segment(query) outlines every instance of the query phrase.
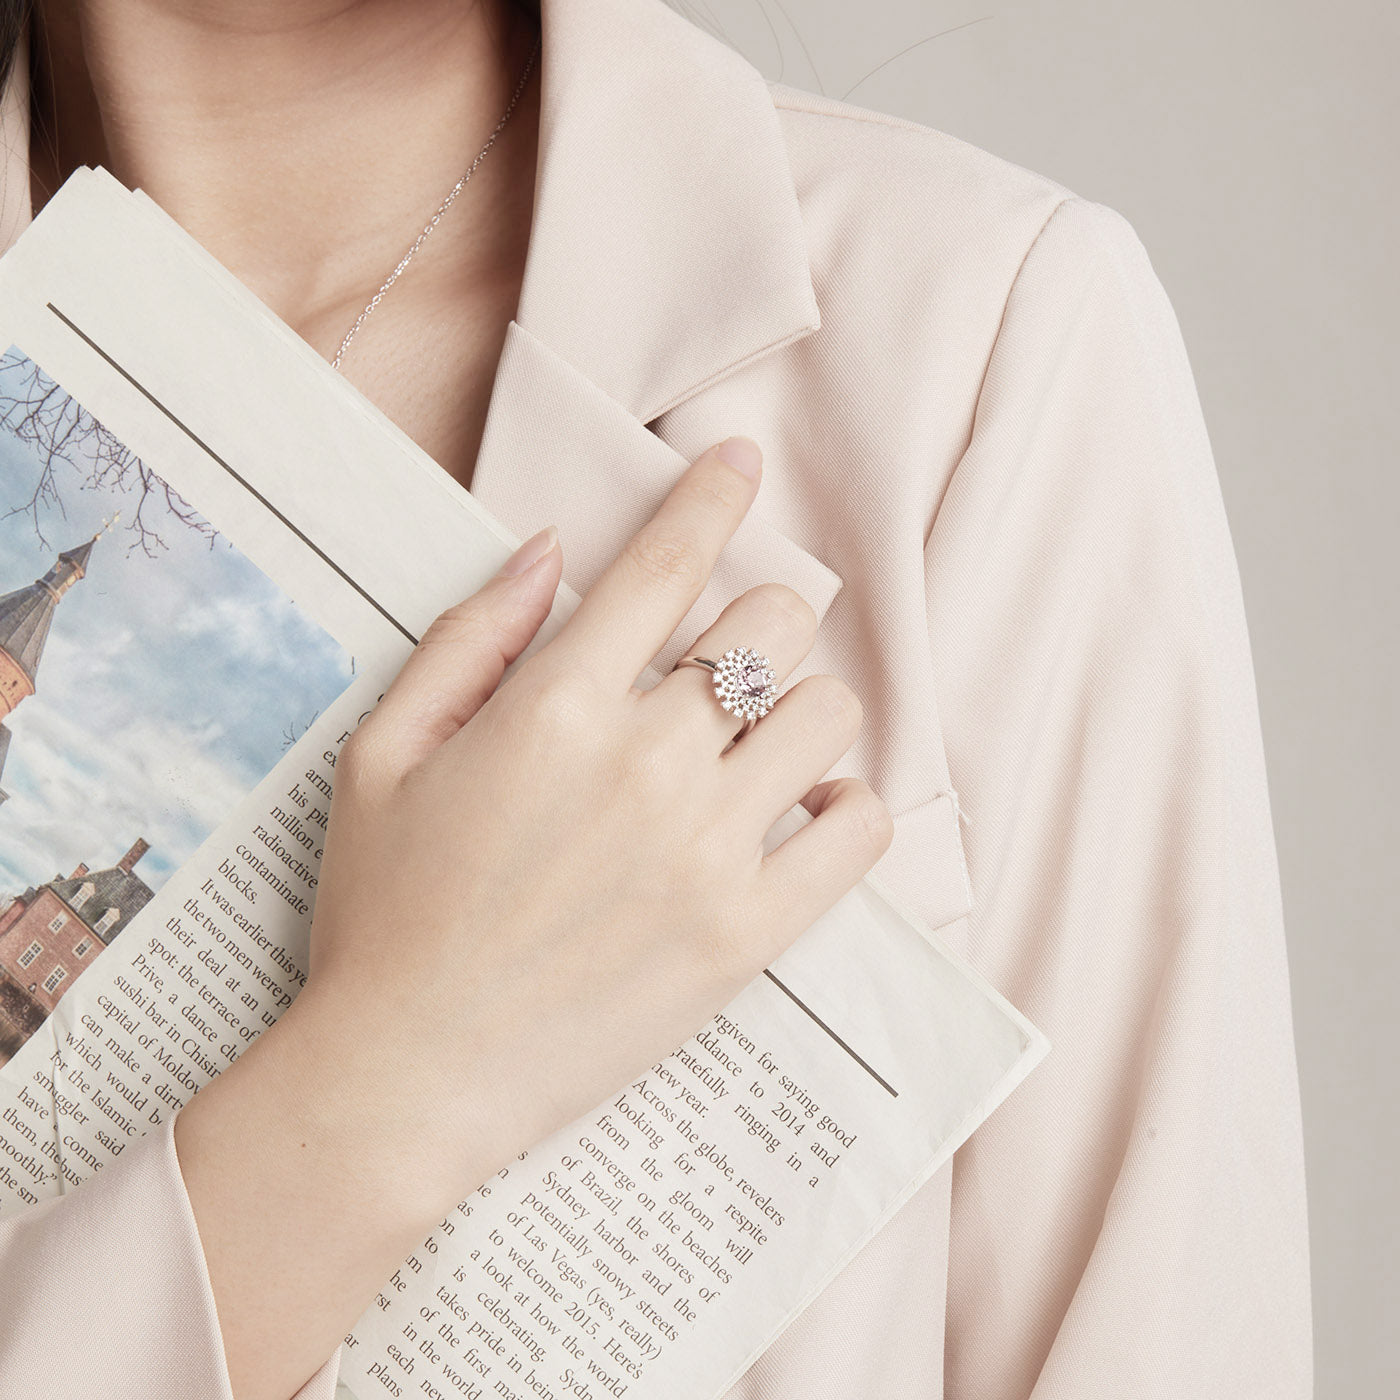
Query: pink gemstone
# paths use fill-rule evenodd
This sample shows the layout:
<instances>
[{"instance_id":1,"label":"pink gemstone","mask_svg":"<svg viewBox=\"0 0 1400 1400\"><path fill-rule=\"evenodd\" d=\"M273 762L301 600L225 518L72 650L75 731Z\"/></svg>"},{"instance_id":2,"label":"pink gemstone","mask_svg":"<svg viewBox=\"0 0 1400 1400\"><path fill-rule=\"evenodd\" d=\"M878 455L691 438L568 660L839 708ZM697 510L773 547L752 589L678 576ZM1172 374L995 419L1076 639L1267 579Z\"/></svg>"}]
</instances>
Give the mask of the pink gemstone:
<instances>
[{"instance_id":1,"label":"pink gemstone","mask_svg":"<svg viewBox=\"0 0 1400 1400\"><path fill-rule=\"evenodd\" d=\"M751 695L760 695L766 687L766 680L763 667L750 665L746 667L741 674L740 680L743 687Z\"/></svg>"}]
</instances>

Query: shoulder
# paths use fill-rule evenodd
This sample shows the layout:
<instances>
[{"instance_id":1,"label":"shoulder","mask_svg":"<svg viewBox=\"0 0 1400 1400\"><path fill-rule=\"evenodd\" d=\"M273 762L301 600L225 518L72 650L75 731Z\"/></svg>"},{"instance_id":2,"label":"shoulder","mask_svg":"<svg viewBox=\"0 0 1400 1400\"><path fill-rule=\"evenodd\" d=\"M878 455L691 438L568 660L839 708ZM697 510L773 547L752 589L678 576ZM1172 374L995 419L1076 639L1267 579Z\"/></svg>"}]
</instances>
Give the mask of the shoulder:
<instances>
[{"instance_id":1,"label":"shoulder","mask_svg":"<svg viewBox=\"0 0 1400 1400\"><path fill-rule=\"evenodd\" d=\"M888 436L905 424L919 432L905 447L932 465L924 500L931 510L967 441L994 361L1033 383L1045 383L1071 336L1083 363L1101 362L1137 336L1174 349L1178 335L1171 307L1137 231L1125 214L1050 177L931 126L770 81L767 85L784 138L821 320L818 334L792 348L822 401L840 405L860 396Z\"/></svg>"},{"instance_id":2,"label":"shoulder","mask_svg":"<svg viewBox=\"0 0 1400 1400\"><path fill-rule=\"evenodd\" d=\"M1108 264L1146 270L1146 256L1134 225L1118 209L1087 197L1055 179L934 127L770 80L767 84L783 134L816 275L836 253L853 272L866 263L879 269L891 293L908 292L910 277L926 289L996 305L1004 303L1033 248L1041 261L1088 274Z\"/></svg>"}]
</instances>

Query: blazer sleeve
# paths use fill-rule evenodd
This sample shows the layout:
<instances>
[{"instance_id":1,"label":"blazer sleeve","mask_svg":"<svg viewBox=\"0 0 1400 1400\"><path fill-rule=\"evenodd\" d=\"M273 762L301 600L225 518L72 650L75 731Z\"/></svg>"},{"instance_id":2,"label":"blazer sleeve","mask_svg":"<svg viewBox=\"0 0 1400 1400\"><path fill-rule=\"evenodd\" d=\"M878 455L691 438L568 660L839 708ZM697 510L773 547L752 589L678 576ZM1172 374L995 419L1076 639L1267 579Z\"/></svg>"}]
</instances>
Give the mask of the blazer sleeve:
<instances>
[{"instance_id":1,"label":"blazer sleeve","mask_svg":"<svg viewBox=\"0 0 1400 1400\"><path fill-rule=\"evenodd\" d=\"M40 1396L56 1400L233 1400L213 1295L195 1221L178 1165L172 1116L71 1192L0 1218L0 1397ZM333 1400L340 1350L290 1399Z\"/></svg>"},{"instance_id":2,"label":"blazer sleeve","mask_svg":"<svg viewBox=\"0 0 1400 1400\"><path fill-rule=\"evenodd\" d=\"M1016 273L979 396L972 431L931 523L925 553L930 635L952 780L959 793L974 906L966 924L969 958L1050 1037L1048 1058L953 1158L945 1400L1182 1400L1300 1400L1311 1393L1311 1329L1301 1125L1280 889L1249 640L1235 555L1197 392L1174 311L1131 224L1114 209L1071 195L1054 210Z\"/></svg>"}]
</instances>

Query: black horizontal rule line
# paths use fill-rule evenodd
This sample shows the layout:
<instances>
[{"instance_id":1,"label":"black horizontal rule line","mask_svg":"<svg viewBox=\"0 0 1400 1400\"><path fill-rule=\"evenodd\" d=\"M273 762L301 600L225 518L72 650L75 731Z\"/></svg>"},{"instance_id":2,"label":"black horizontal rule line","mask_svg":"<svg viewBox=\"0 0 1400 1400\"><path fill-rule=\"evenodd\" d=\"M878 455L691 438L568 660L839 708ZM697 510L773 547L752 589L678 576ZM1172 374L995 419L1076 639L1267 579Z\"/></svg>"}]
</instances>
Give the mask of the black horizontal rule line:
<instances>
[{"instance_id":1,"label":"black horizontal rule line","mask_svg":"<svg viewBox=\"0 0 1400 1400\"><path fill-rule=\"evenodd\" d=\"M326 565L412 644L417 645L419 639L304 532L205 442L165 404L51 302L45 302L46 307L100 356L170 421L292 533Z\"/></svg>"},{"instance_id":2,"label":"black horizontal rule line","mask_svg":"<svg viewBox=\"0 0 1400 1400\"><path fill-rule=\"evenodd\" d=\"M771 981L827 1035L893 1097L898 1098L898 1091L865 1060L837 1033L783 982L769 970L765 968L764 975Z\"/></svg>"}]
</instances>

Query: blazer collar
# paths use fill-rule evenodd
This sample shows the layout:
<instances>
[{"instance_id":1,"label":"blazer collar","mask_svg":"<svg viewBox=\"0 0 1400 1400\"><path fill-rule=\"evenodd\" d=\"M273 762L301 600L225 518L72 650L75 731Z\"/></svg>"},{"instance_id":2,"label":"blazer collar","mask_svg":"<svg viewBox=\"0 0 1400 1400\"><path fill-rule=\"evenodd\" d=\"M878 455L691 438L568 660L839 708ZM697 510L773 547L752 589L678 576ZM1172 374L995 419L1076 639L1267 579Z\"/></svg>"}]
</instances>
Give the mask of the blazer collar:
<instances>
[{"instance_id":1,"label":"blazer collar","mask_svg":"<svg viewBox=\"0 0 1400 1400\"><path fill-rule=\"evenodd\" d=\"M568 361L644 423L747 358L818 328L819 317L807 260L806 239L777 113L764 79L753 65L657 0L542 0L541 109L535 207L517 319L522 327Z\"/></svg>"},{"instance_id":2,"label":"blazer collar","mask_svg":"<svg viewBox=\"0 0 1400 1400\"><path fill-rule=\"evenodd\" d=\"M566 582L580 594L654 508L702 443L668 444L646 425L721 377L820 327L803 224L778 117L764 77L741 56L656 0L541 0L540 124L534 207L519 303L498 364L471 493L520 538L553 521L562 529ZM834 572L769 520L761 496L716 567L709 588L656 662L663 671L723 604L752 584L772 578L798 589L821 618L842 582ZM4 184L0 192L0 250L33 218L28 173L29 97L27 44L23 38L0 108ZM747 430L744 422L714 424L715 437Z\"/></svg>"}]
</instances>

